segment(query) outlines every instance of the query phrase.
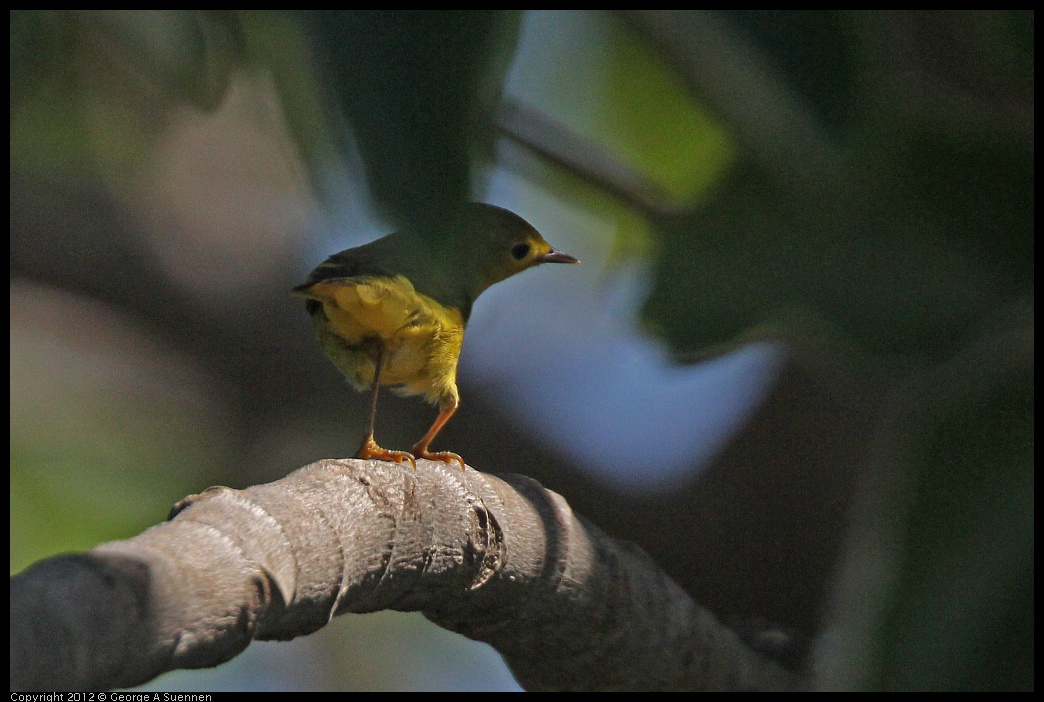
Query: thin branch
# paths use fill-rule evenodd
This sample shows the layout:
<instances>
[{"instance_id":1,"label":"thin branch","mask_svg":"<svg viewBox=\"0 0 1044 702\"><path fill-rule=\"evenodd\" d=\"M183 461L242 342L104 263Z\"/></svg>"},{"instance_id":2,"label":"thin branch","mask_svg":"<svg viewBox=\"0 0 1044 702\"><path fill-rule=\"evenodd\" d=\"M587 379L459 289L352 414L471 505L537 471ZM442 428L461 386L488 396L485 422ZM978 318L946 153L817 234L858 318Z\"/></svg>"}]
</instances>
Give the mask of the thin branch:
<instances>
[{"instance_id":1,"label":"thin branch","mask_svg":"<svg viewBox=\"0 0 1044 702\"><path fill-rule=\"evenodd\" d=\"M437 624L495 646L527 689L793 689L806 683L742 644L738 636L697 605L635 545L609 538L571 511L562 497L519 475L494 476L420 460L417 471L380 461L326 460L309 465L281 480L240 491L216 487L176 505L170 520L126 541L107 543L86 553L46 559L11 579L11 686L12 690L99 689L137 685L171 669L215 666L234 657L254 639L285 640L315 632L337 614L383 610L420 611Z\"/></svg>"},{"instance_id":2,"label":"thin branch","mask_svg":"<svg viewBox=\"0 0 1044 702\"><path fill-rule=\"evenodd\" d=\"M507 98L501 105L496 117L496 123L502 138L498 145L498 160L514 163L524 163L528 154L518 152L517 146L525 147L588 182L642 211L655 214L670 213L678 209L668 192L611 151L573 132L550 116Z\"/></svg>"}]
</instances>

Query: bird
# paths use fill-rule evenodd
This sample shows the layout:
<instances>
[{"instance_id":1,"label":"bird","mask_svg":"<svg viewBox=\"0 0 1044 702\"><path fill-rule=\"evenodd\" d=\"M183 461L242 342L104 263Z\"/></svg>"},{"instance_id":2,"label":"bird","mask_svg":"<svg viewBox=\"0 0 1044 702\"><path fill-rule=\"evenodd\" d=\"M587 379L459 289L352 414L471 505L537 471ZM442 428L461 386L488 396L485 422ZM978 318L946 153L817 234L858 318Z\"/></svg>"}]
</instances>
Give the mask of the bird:
<instances>
[{"instance_id":1,"label":"bird","mask_svg":"<svg viewBox=\"0 0 1044 702\"><path fill-rule=\"evenodd\" d=\"M464 458L452 451L430 451L431 443L460 406L456 377L465 328L476 298L491 285L543 263L579 263L578 259L552 247L528 221L506 209L481 202L466 203L446 226L445 236L438 239L404 230L330 256L310 273L306 281L291 290L304 298L321 348L356 389L371 392L367 433L354 458L410 462L415 470L417 457L465 467ZM382 448L374 439L378 392L383 385L402 395L419 395L440 410L432 425L408 452Z\"/></svg>"}]
</instances>

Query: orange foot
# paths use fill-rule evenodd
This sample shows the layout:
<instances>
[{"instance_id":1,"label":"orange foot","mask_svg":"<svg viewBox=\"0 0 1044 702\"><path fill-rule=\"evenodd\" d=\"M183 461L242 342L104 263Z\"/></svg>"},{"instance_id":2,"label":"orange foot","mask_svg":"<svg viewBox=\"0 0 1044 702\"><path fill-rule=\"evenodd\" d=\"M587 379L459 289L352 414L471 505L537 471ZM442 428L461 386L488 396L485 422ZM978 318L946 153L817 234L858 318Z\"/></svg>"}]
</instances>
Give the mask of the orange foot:
<instances>
[{"instance_id":1,"label":"orange foot","mask_svg":"<svg viewBox=\"0 0 1044 702\"><path fill-rule=\"evenodd\" d=\"M412 449L413 453L417 458L421 458L449 463L458 462L462 470L465 470L465 463L462 457L455 453L447 451L433 452L429 452L426 447L415 445Z\"/></svg>"},{"instance_id":2,"label":"orange foot","mask_svg":"<svg viewBox=\"0 0 1044 702\"><path fill-rule=\"evenodd\" d=\"M385 449L376 444L376 443L371 435L362 444L356 453L354 458L361 459L373 459L393 461L400 464L404 461L409 461L415 471L416 469L416 462L414 456L408 452L402 451Z\"/></svg>"}]
</instances>

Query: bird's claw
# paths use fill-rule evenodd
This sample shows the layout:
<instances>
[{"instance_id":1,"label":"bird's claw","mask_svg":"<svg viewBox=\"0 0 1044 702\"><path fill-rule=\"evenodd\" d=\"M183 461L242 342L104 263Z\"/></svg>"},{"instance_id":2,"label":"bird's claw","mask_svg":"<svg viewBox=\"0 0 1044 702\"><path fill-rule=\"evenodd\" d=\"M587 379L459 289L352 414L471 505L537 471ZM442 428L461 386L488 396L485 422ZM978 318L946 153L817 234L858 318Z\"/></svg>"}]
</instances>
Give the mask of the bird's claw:
<instances>
[{"instance_id":1,"label":"bird's claw","mask_svg":"<svg viewBox=\"0 0 1044 702\"><path fill-rule=\"evenodd\" d=\"M439 461L449 464L455 462L459 464L462 470L466 470L464 459L459 455L455 453L447 451L431 452L419 447L413 446L413 454L418 458L423 458L428 460Z\"/></svg>"},{"instance_id":2,"label":"bird's claw","mask_svg":"<svg viewBox=\"0 0 1044 702\"><path fill-rule=\"evenodd\" d=\"M363 443L355 454L355 458L365 460L369 459L386 460L401 463L408 460L414 470L417 468L415 457L409 452L385 449L376 444L372 437L368 437Z\"/></svg>"}]
</instances>

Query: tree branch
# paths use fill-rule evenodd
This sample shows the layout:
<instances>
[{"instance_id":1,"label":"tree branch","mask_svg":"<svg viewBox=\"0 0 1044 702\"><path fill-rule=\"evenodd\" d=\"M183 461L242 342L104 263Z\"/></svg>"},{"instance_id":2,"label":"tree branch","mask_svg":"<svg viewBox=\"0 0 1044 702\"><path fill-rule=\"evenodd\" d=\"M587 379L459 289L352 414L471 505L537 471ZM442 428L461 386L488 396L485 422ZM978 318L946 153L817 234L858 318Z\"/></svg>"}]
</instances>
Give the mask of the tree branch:
<instances>
[{"instance_id":1,"label":"tree branch","mask_svg":"<svg viewBox=\"0 0 1044 702\"><path fill-rule=\"evenodd\" d=\"M337 614L383 610L421 611L438 625L491 644L503 655L521 684L528 689L792 689L805 683L744 645L738 636L697 605L635 545L610 538L572 512L563 498L522 475L496 476L419 460L417 471L380 461L322 460L278 481L241 490L216 487L176 504L170 519L129 540L104 544L84 554L61 556L37 563L11 580L11 686L12 690L99 689L137 685L171 669L215 666L234 657L254 639L286 640L318 630Z\"/></svg>"}]
</instances>

